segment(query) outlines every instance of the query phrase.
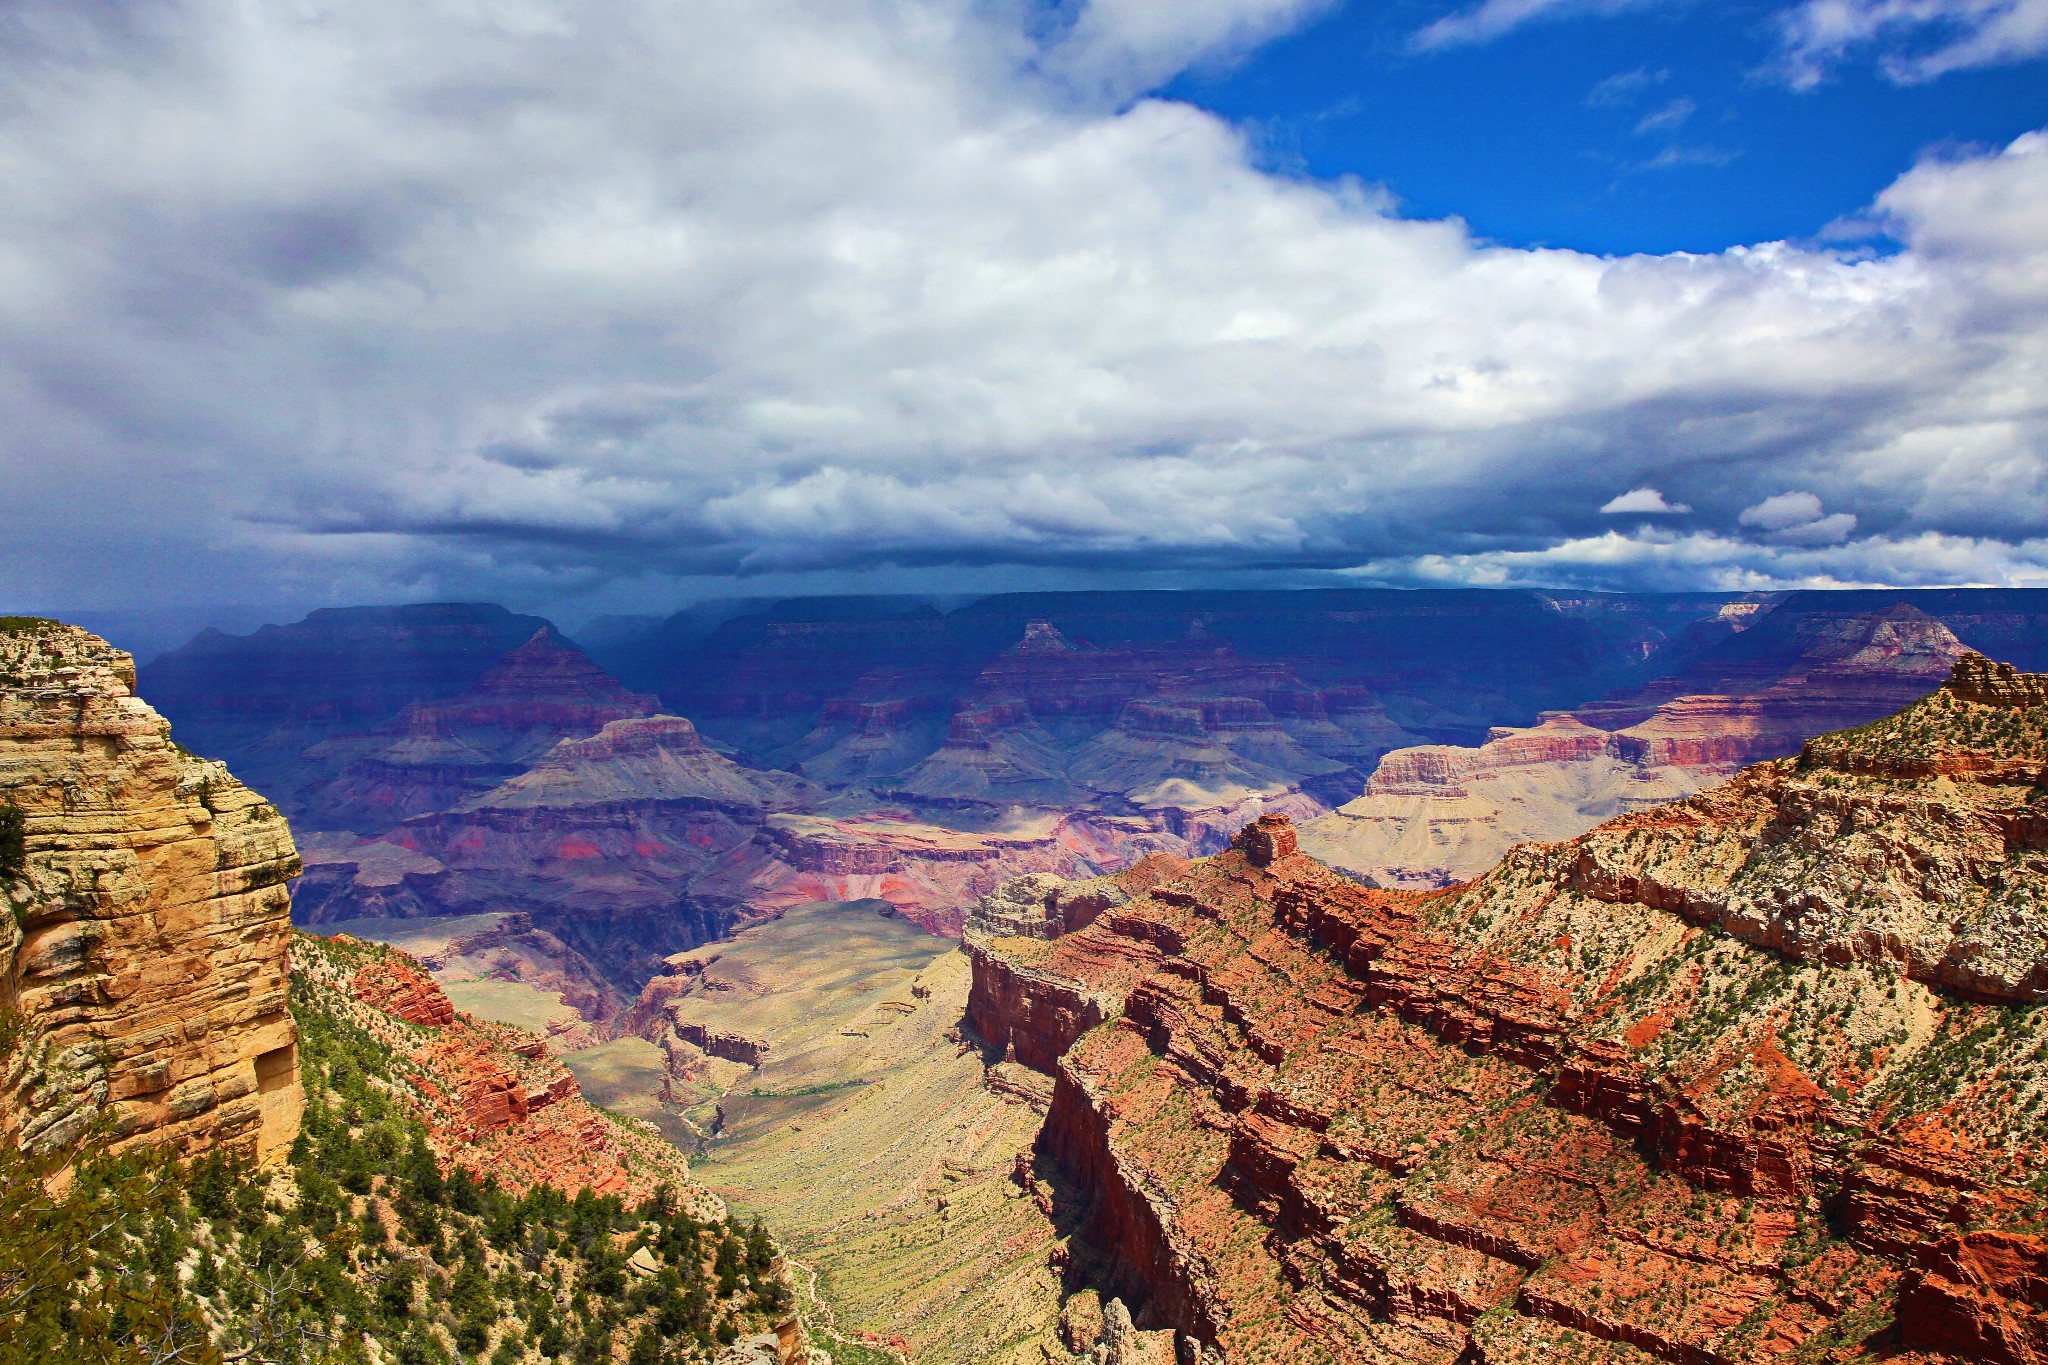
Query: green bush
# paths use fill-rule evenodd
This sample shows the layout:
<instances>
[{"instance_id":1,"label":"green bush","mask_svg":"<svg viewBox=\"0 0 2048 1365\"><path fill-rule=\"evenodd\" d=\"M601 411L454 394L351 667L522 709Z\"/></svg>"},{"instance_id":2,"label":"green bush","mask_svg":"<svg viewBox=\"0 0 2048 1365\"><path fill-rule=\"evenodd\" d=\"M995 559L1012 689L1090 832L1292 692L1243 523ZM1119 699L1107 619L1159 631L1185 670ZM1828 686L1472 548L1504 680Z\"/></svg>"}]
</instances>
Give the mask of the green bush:
<instances>
[{"instance_id":1,"label":"green bush","mask_svg":"<svg viewBox=\"0 0 2048 1365\"><path fill-rule=\"evenodd\" d=\"M18 807L11 804L0 805L0 879L19 877L26 868L26 822L24 812Z\"/></svg>"},{"instance_id":2,"label":"green bush","mask_svg":"<svg viewBox=\"0 0 2048 1365\"><path fill-rule=\"evenodd\" d=\"M222 1154L181 1166L163 1159L96 1155L92 1144L38 1161L0 1149L0 1365L74 1359L125 1365L145 1360L163 1340L185 1349L178 1361L220 1365L224 1357L289 1365L360 1365L369 1360L503 1365L520 1357L519 1340L548 1357L610 1362L614 1346L643 1358L659 1342L662 1365L709 1359L713 1343L762 1329L788 1308L787 1289L759 1274L747 1285L740 1272L774 1257L765 1231L693 1219L672 1191L659 1191L641 1207L585 1190L572 1199L548 1187L517 1193L439 1160L424 1126L405 1109L388 1081L389 1053L302 982L293 994L307 1107L286 1171L269 1175ZM68 1162L80 1175L60 1199L47 1193L42 1177ZM644 1245L663 1267L651 1278L628 1274L625 1259ZM21 1030L0 1015L0 1061Z\"/></svg>"}]
</instances>

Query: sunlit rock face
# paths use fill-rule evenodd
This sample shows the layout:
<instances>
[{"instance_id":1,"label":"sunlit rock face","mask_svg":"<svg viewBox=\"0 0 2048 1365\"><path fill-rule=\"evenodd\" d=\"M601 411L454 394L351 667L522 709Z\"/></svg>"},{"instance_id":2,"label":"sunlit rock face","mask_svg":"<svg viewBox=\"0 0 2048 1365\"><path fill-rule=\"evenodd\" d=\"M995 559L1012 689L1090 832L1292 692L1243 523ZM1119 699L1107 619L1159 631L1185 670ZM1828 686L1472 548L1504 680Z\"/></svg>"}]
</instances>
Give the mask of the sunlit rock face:
<instances>
[{"instance_id":1,"label":"sunlit rock face","mask_svg":"<svg viewBox=\"0 0 2048 1365\"><path fill-rule=\"evenodd\" d=\"M1499 727L1477 748L1435 744L1395 750L1383 758L1362 794L1302 830L1303 847L1325 861L1386 886L1426 889L1480 875L1517 843L1573 837L1605 819L1691 794L1756 761L1792 754L1810 737L1886 716L1939 687L1967 647L1945 624L1913 606L1895 603L1876 611L1842 611L1826 601L1810 608L1793 604L1754 614L1742 603L1721 618L1736 633L1691 661L1685 670L1629 693L1546 715L1533 727Z\"/></svg>"},{"instance_id":2,"label":"sunlit rock face","mask_svg":"<svg viewBox=\"0 0 2048 1365\"><path fill-rule=\"evenodd\" d=\"M292 956L298 987L321 1011L341 1017L368 1036L389 1062L381 1081L398 1102L426 1125L429 1142L444 1162L521 1191L545 1185L572 1196L584 1191L641 1201L665 1183L702 1217L723 1217L723 1206L693 1181L683 1156L651 1131L601 1112L585 1099L575 1078L548 1050L548 1040L539 1034L460 1013L421 962L399 949L342 935L323 937L302 933L293 937Z\"/></svg>"},{"instance_id":3,"label":"sunlit rock face","mask_svg":"<svg viewBox=\"0 0 2048 1365\"><path fill-rule=\"evenodd\" d=\"M1618 818L1572 840L1523 846L1471 883L1432 893L1360 887L1296 850L1282 821L1258 821L1226 852L1124 896L1070 933L1052 929L1064 891L1038 881L1010 889L976 911L969 1023L986 1043L1055 1083L1040 1146L1067 1172L1098 1288L1134 1304L1139 1325L1181 1331L1232 1360L1757 1362L1791 1358L2030 1362L2047 1350L2044 1120L2048 1087L2048 907L2048 680L1967 655L1934 694L1892 717L1826 736L1696 796Z\"/></svg>"},{"instance_id":4,"label":"sunlit rock face","mask_svg":"<svg viewBox=\"0 0 2048 1365\"><path fill-rule=\"evenodd\" d=\"M278 810L216 763L194 758L172 742L166 721L134 694L134 662L99 638L73 627L13 618L0 624L0 806L20 813L21 865L0 869L0 892L12 913L0 920L0 1003L20 1020L21 1034L0 1081L0 1129L32 1150L58 1148L104 1118L117 1146L164 1145L186 1154L226 1147L265 1161L282 1156L296 1135L303 1102L287 999L288 883L301 869L291 834Z\"/></svg>"}]
</instances>

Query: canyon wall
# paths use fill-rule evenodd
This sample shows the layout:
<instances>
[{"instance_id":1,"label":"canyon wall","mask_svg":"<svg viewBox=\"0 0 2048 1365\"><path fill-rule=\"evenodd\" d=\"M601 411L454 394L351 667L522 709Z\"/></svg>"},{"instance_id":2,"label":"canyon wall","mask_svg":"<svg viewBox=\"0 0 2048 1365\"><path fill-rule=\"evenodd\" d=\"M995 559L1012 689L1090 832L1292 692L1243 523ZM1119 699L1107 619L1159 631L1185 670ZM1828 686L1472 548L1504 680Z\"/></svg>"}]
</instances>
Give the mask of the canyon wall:
<instances>
[{"instance_id":1,"label":"canyon wall","mask_svg":"<svg viewBox=\"0 0 2048 1365\"><path fill-rule=\"evenodd\" d=\"M266 1162L279 1159L295 1137L302 1103L293 1024L287 1009L288 883L301 867L283 816L218 763L195 758L171 741L168 723L135 695L133 660L85 631L49 621L0 618L0 817L20 834L19 848L0 838L0 894L10 912L0 923L0 1001L18 1033L0 1076L0 1134L32 1151L59 1149L104 1117L116 1146L164 1145L188 1155L225 1146Z\"/></svg>"},{"instance_id":2,"label":"canyon wall","mask_svg":"<svg viewBox=\"0 0 2048 1365\"><path fill-rule=\"evenodd\" d=\"M964 907L1020 874L1091 877L1156 854L1207 855L1262 812L1290 815L1317 856L1385 882L1416 887L1478 874L1513 841L1571 836L1603 817L1680 795L1833 726L1871 718L1932 687L1960 645L1944 624L1902 599L1793 594L1783 605L1751 596L1350 592L1008 594L947 611L899 600L837 599L722 606L603 651L629 685L538 620L471 604L332 610L238 639L210 634L149 667L175 718L239 772L255 772L295 826L309 870L294 897L302 923L521 912L605 977L611 990L578 997L593 1026L592 999L631 999L669 956L796 903L882 897L934 933L958 934ZM2048 609L2024 593L1927 601L2002 639L2048 638ZM1502 733L1478 752L1416 743L1468 738L1564 701L1580 710Z\"/></svg>"},{"instance_id":3,"label":"canyon wall","mask_svg":"<svg viewBox=\"0 0 2048 1365\"><path fill-rule=\"evenodd\" d=\"M1690 658L1682 672L1654 679L1641 688L1543 716L1534 727L1499 727L1477 748L1442 745L1398 749L1384 756L1361 795L1302 829L1303 846L1320 859L1384 886L1425 889L1480 875L1517 843L1568 838L1614 816L1689 795L1753 762L1793 754L1812 736L1886 716L1938 687L1967 647L1947 625L1907 602L1852 612L1830 595L1802 594L1776 608L1752 611L1743 603L1724 610L1725 638Z\"/></svg>"},{"instance_id":4,"label":"canyon wall","mask_svg":"<svg viewBox=\"0 0 2048 1365\"><path fill-rule=\"evenodd\" d=\"M291 948L301 1007L356 1027L379 1049L381 1086L426 1125L430 1142L445 1165L467 1169L479 1180L492 1177L514 1192L545 1184L568 1194L622 1195L637 1203L663 1184L682 1196L700 1219L723 1218L723 1204L693 1181L685 1158L648 1126L603 1113L586 1101L574 1076L548 1052L541 1035L459 1013L419 961L398 949L338 935L329 938L296 934Z\"/></svg>"},{"instance_id":5,"label":"canyon wall","mask_svg":"<svg viewBox=\"0 0 2048 1365\"><path fill-rule=\"evenodd\" d=\"M1258 821L1228 851L1110 905L1072 933L971 935L970 1025L991 1045L1054 1078L1041 1146L1066 1174L1071 1218L1093 1251L1076 1273L1137 1305L1139 1321L1229 1361L1674 1361L1697 1365L1789 1359L2035 1362L2048 1356L2048 1159L2041 1140L2048 1099L2048 904L2048 682L1969 656L1938 693L1888 720L1820 739L1695 797L1618 818L1574 840L1521 847L1478 881L1437 893L1362 888L1300 853L1285 820ZM1056 918L1059 892L1039 885L992 907L991 925L1006 930Z\"/></svg>"}]
</instances>

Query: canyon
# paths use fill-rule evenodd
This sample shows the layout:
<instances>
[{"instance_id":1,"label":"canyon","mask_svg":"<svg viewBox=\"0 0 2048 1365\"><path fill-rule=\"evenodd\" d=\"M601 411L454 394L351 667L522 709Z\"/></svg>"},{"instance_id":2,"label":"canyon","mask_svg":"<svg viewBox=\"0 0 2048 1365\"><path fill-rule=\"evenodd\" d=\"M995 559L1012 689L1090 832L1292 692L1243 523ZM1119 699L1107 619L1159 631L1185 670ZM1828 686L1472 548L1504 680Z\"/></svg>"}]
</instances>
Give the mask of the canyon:
<instances>
[{"instance_id":1,"label":"canyon","mask_svg":"<svg viewBox=\"0 0 2048 1365\"><path fill-rule=\"evenodd\" d=\"M260 1010L255 981L284 978L392 1058L392 1084L444 1163L508 1183L644 1197L661 1183L772 1221L829 1344L849 1359L1505 1362L2048 1359L2038 1115L2048 1102L2047 975L2048 679L1974 652L1989 639L2038 664L2048 616L2025 592L1628 599L1339 596L1085 594L982 605L780 604L613 638L592 656L546 623L491 607L376 608L204 643L162 673L201 737L268 765L276 806L173 744L117 650L53 624L17 631L0 672L0 804L21 810L32 857L13 881L16 1009L39 1031L38 1068L9 1074L8 1131L59 1142L103 1111L130 1137L276 1157L299 1092L297 1035ZM208 1002L199 1032L146 1026L157 982ZM1349 844L1327 833L1393 799L1374 819L1464 832ZM371 654L292 701L288 671L355 641ZM202 1066L211 1106L183 1117L167 1101Z\"/></svg>"},{"instance_id":2,"label":"canyon","mask_svg":"<svg viewBox=\"0 0 2048 1365\"><path fill-rule=\"evenodd\" d=\"M762 1227L741 1228L654 1125L593 1107L543 1035L460 1011L422 961L388 945L293 930L289 886L301 863L283 814L215 761L193 757L138 695L131 657L85 631L43 618L0 617L0 950L0 1339L13 1360L375 1360L612 1358L614 1336L630 1339L637 1357L779 1365L810 1358L786 1268ZM525 921L503 916L448 945L452 954L568 952ZM481 678L484 690L541 667L559 691L588 681L542 632ZM523 726L602 722L512 703ZM407 733L430 728L414 706Z\"/></svg>"},{"instance_id":3,"label":"canyon","mask_svg":"<svg viewBox=\"0 0 2048 1365\"><path fill-rule=\"evenodd\" d=\"M1568 838L1613 815L1689 795L1756 761L1792 754L1810 737L1888 715L1938 687L1967 647L1947 625L1907 602L1874 610L1827 595L1804 595L1765 612L1734 603L1722 617L1735 633L1687 661L1682 673L1655 678L1639 689L1542 716L1534 727L1498 727L1476 748L1440 745L1399 749L1385 755L1361 794L1301 829L1302 846L1321 860L1383 886L1426 889L1477 876L1521 842Z\"/></svg>"},{"instance_id":4,"label":"canyon","mask_svg":"<svg viewBox=\"0 0 2048 1365\"><path fill-rule=\"evenodd\" d=\"M0 1101L0 1137L30 1155L64 1150L97 1131L108 1150L163 1149L190 1159L226 1152L275 1167L297 1136L304 1103L293 1002L347 1018L388 1056L387 1086L406 1095L446 1161L511 1182L645 1197L659 1181L694 1190L681 1157L655 1135L621 1127L584 1103L573 1076L549 1055L546 1036L461 1013L420 962L398 949L348 938L293 937L289 885L302 868L288 825L277 809L215 762L193 757L172 740L169 724L135 694L133 661L96 636L58 622L10 617L0 633L0 805L17 840L0 875L10 914L0 921L0 1016L10 1029ZM498 921L459 945L468 953L547 948L530 923ZM549 644L543 634L512 653L517 667Z\"/></svg>"},{"instance_id":5,"label":"canyon","mask_svg":"<svg viewBox=\"0 0 2048 1365\"><path fill-rule=\"evenodd\" d=\"M2037 1361L2048 1348L2040 1110L2048 1101L2048 1042L2036 1004L2047 998L2048 680L1966 653L1938 692L1885 720L1826 736L1687 799L1621 816L1571 840L1523 845L1481 878L1434 892L1361 887L1301 853L1291 822L1262 817L1217 857L1120 880L1020 887L970 916L968 1024L990 1052L1042 1074L1052 1090L1036 1150L1059 1174L1050 1201L1075 1227L1075 1278L1134 1307L1137 1328L1173 1333L1188 1356L1241 1361Z\"/></svg>"},{"instance_id":6,"label":"canyon","mask_svg":"<svg viewBox=\"0 0 2048 1365\"><path fill-rule=\"evenodd\" d=\"M1288 813L1330 860L1386 881L1466 873L1520 834L1572 834L1600 818L1617 784L1633 799L1681 794L1770 747L1815 733L1874 699L1834 694L1857 680L1803 666L1813 645L1794 628L1776 631L1749 709L1656 695L1657 678L1688 677L1758 621L1815 615L1751 597L1360 591L1285 593L1076 593L994 597L946 612L906 600L810 599L682 614L652 630L612 632L594 660L544 622L484 606L336 609L240 638L211 633L149 665L149 681L181 726L242 769L262 772L294 825L308 870L295 900L303 924L520 913L584 963L562 974L602 977L611 990L579 993L587 1022L601 1029L671 953L723 937L742 921L801 903L881 897L936 934L958 935L963 907L1017 875L1094 876L1156 853L1208 854L1259 813ZM1515 743L1489 745L1473 763L1416 744L1465 738L1545 706L1602 693L1655 697L1642 716L1597 718L1624 748L1663 725L1688 741L1649 745L1669 763L1608 755L1595 781L1495 761ZM1417 826L1430 844L1451 820L1372 811L1377 802L1468 803L1510 771L1549 802L1534 820L1463 814L1463 857L1407 855ZM2027 597L1976 610L1971 627L2024 636L2047 618ZM1539 750L1594 748L1552 717L1531 737ZM1818 706L1782 700L1795 673ZM1898 602L1845 613L1867 624ZM1574 781L1596 793L1551 799Z\"/></svg>"},{"instance_id":7,"label":"canyon","mask_svg":"<svg viewBox=\"0 0 2048 1365\"><path fill-rule=\"evenodd\" d=\"M1202 856L1261 813L1290 815L1308 851L1369 883L1423 889L1478 875L1519 841L1570 837L1615 814L1680 797L1827 730L1885 714L1933 688L1971 640L1999 641L2024 660L2048 638L2048 607L2029 591L1590 596L1530 593L1076 593L994 597L948 611L899 599L739 603L609 635L593 657L539 618L466 604L329 610L241 638L208 633L145 670L184 732L272 778L305 860L293 912L302 925L461 924L481 916L519 915L532 936L447 973L449 986L498 1019L551 1030L560 1050L615 1036L624 1010L669 957L801 904L881 898L931 933L958 936L966 907L1021 874L1086 879L1157 855Z\"/></svg>"}]
</instances>

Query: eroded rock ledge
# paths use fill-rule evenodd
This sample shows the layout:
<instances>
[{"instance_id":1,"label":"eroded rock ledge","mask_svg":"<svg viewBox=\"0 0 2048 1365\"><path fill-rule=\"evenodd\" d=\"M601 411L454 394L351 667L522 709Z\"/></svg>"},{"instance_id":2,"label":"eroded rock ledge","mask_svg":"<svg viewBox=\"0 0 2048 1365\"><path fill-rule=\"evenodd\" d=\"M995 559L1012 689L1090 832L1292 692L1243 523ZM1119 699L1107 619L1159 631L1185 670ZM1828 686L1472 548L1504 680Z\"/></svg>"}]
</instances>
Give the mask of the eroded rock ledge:
<instances>
[{"instance_id":1,"label":"eroded rock ledge","mask_svg":"<svg viewBox=\"0 0 2048 1365\"><path fill-rule=\"evenodd\" d=\"M1298 853L1284 821L1259 821L1226 853L1134 893L1069 934L971 936L974 1029L1056 1082L1041 1142L1086 1196L1083 1231L1143 1327L1169 1327L1229 1360L1754 1362L1789 1358L2032 1361L2048 1358L2045 1112L2048 1108L2048 1034L2040 1014L2048 874L2033 816L2048 732L2047 682L1963 662L1951 687L1889 721L1826 739L1698 797L1615 821L1569 843L1523 848L1480 881L1432 894L1362 889ZM1061 892L1023 892L1054 920ZM1011 896L997 927L1024 926Z\"/></svg>"},{"instance_id":2,"label":"eroded rock ledge","mask_svg":"<svg viewBox=\"0 0 2048 1365\"><path fill-rule=\"evenodd\" d=\"M0 623L0 805L20 812L24 856L20 868L0 868L0 894L11 913L0 919L0 1006L19 1016L26 1032L0 1080L0 1133L34 1151L58 1148L107 1115L116 1145L164 1144L188 1154L225 1146L267 1161L290 1147L302 1108L294 1027L287 1009L288 881L300 871L299 855L278 811L215 763L195 758L171 741L168 723L133 694L134 662L95 635L56 623L11 617Z\"/></svg>"}]
</instances>

